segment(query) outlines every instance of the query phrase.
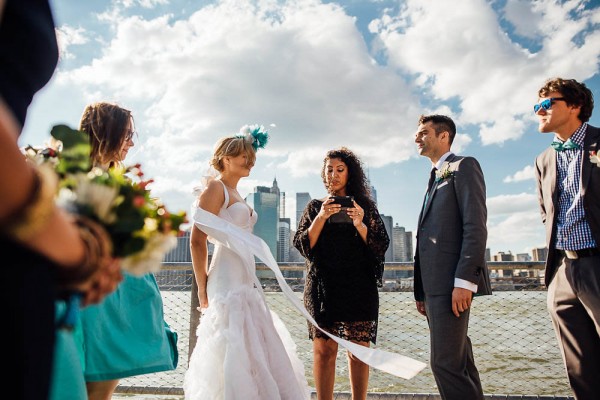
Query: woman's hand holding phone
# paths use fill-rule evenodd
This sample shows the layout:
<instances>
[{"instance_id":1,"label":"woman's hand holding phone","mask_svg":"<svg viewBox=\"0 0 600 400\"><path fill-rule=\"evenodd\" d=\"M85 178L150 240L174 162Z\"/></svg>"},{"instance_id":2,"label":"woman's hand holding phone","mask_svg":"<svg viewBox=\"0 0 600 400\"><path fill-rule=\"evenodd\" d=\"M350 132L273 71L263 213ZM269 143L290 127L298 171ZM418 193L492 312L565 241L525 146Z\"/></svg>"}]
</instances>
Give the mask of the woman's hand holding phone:
<instances>
[{"instance_id":1,"label":"woman's hand holding phone","mask_svg":"<svg viewBox=\"0 0 600 400\"><path fill-rule=\"evenodd\" d=\"M335 198L331 197L327 199L322 203L318 216L319 218L319 216L324 219L327 220L333 215L338 213L341 209L341 205L334 203L334 199Z\"/></svg>"}]
</instances>

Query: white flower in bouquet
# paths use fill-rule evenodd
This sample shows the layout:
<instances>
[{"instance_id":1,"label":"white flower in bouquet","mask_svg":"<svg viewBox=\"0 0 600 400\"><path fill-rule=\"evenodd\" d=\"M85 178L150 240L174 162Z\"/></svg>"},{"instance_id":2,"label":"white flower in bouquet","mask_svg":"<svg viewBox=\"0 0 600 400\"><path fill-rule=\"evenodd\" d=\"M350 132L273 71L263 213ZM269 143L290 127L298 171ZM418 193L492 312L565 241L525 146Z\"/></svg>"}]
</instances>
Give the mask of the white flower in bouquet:
<instances>
[{"instance_id":1,"label":"white flower in bouquet","mask_svg":"<svg viewBox=\"0 0 600 400\"><path fill-rule=\"evenodd\" d=\"M175 235L171 234L165 234L155 231L145 242L144 248L140 251L122 259L121 264L123 269L135 275L142 275L148 272L156 272L160 271L162 262L166 253L177 247L177 239Z\"/></svg>"},{"instance_id":2,"label":"white flower in bouquet","mask_svg":"<svg viewBox=\"0 0 600 400\"><path fill-rule=\"evenodd\" d=\"M44 167L51 166L59 178L59 190L57 196L57 203L72 213L83 215L98 223L106 230L112 241L113 257L121 259L121 265L123 269L137 275L159 271L165 254L176 246L181 225L187 221L185 212L170 213L157 199L152 197L147 187L153 180L144 180L140 165L125 167L117 167L106 170L90 166L90 148L88 134L60 124L52 129L55 148L36 148L29 146L22 151L29 161Z\"/></svg>"},{"instance_id":3,"label":"white flower in bouquet","mask_svg":"<svg viewBox=\"0 0 600 400\"><path fill-rule=\"evenodd\" d=\"M80 205L90 207L97 218L104 223L111 224L115 222L117 217L113 210L115 204L117 203L119 191L119 187L97 183L89 180L88 174L77 174L77 183L73 191L75 202ZM99 171L92 171L91 174L97 175Z\"/></svg>"}]
</instances>

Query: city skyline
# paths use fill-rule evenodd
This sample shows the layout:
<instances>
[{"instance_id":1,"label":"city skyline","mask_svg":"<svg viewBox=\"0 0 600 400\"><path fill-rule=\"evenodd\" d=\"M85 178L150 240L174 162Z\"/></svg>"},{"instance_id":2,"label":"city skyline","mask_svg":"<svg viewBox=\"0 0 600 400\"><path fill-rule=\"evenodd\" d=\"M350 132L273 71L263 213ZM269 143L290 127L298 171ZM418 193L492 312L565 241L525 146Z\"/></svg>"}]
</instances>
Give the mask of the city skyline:
<instances>
[{"instance_id":1,"label":"city skyline","mask_svg":"<svg viewBox=\"0 0 600 400\"><path fill-rule=\"evenodd\" d=\"M546 79L557 76L584 81L598 97L600 90L600 4L589 1L466 0L459 2L424 0L331 1L305 0L274 2L223 0L137 0L89 1L51 0L60 46L59 65L50 83L34 97L19 144L39 146L49 139L50 128L58 123L76 127L86 104L96 101L113 101L133 112L137 134L125 164L141 163L146 176L155 180L149 188L171 210L189 210L194 199L192 193L207 170L214 145L220 137L236 134L243 124L263 124L271 136L267 147L259 150L251 176L239 182L239 193L249 193L257 186L269 186L275 176L286 196L286 214L297 192L308 192L317 199L326 195L320 175L324 154L333 147L348 146L364 161L372 185L376 188L379 211L414 233L431 165L428 159L419 156L414 141L419 114L450 114L459 129L452 151L478 158L486 180L488 215L488 245L494 253L508 250L521 254L546 244L536 193L532 162L552 142L552 134L539 134L531 105L537 102L537 91ZM597 109L589 123L600 126L600 113Z\"/></svg>"},{"instance_id":2,"label":"city skyline","mask_svg":"<svg viewBox=\"0 0 600 400\"><path fill-rule=\"evenodd\" d=\"M297 220L303 212L308 202L312 200L308 192L300 192L296 194L296 204L294 209L285 206L286 192L280 190L278 182L274 179L271 187L263 186L255 187L253 192L246 196L246 201L253 206L254 212L260 215L267 215L267 218L258 220L252 232L265 241L277 262L304 262L303 257L293 245L293 238L297 228L297 224L292 225L290 217L286 217L286 210L290 210L295 213ZM411 231L408 231L390 216L382 214L381 217L390 240L389 246L385 254L385 262L414 262L414 245L416 239ZM530 253L513 253L511 249L504 251L498 251L493 254L488 246L485 252L485 261L544 261L547 256L547 248L533 248ZM182 236L178 238L178 246L164 258L168 261L191 261L191 255L188 248L181 249L182 245L189 247L189 231ZM376 188L371 187L372 191L376 194Z\"/></svg>"}]
</instances>

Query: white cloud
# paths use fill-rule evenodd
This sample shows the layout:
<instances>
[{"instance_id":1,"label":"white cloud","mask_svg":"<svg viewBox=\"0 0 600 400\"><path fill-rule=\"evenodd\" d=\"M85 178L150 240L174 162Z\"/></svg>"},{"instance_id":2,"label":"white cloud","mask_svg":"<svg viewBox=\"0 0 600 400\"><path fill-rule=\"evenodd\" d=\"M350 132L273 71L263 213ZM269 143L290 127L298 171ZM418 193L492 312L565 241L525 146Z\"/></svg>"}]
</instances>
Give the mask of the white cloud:
<instances>
[{"instance_id":1,"label":"white cloud","mask_svg":"<svg viewBox=\"0 0 600 400\"><path fill-rule=\"evenodd\" d=\"M508 215L515 213L536 211L539 215L539 207L537 198L534 194L526 193L502 195L500 195L488 198L486 202L489 215L493 216Z\"/></svg>"},{"instance_id":2,"label":"white cloud","mask_svg":"<svg viewBox=\"0 0 600 400\"><path fill-rule=\"evenodd\" d=\"M528 165L523 168L523 169L518 171L514 174L510 176L505 177L502 182L509 183L520 182L528 180L533 180L534 178L534 169L532 165Z\"/></svg>"},{"instance_id":3,"label":"white cloud","mask_svg":"<svg viewBox=\"0 0 600 400\"><path fill-rule=\"evenodd\" d=\"M545 231L539 213L529 212L515 212L500 220L493 220L488 222L488 243L493 243L492 253L511 250L516 253L526 252L530 254L533 247L545 247Z\"/></svg>"},{"instance_id":4,"label":"white cloud","mask_svg":"<svg viewBox=\"0 0 600 400\"><path fill-rule=\"evenodd\" d=\"M102 55L87 65L64 73L59 78L62 84L76 86L88 93L88 98L118 99L120 103L143 104L143 109L133 110L146 157L155 161L167 180L177 176L192 179L194 160L207 157L218 137L235 133L245 123L276 123L268 148L262 155L290 157L279 166L290 169L293 175L300 176L313 172L315 164L319 167L326 150L344 145L360 152L366 162L375 167L416 156L413 137L419 113L418 102L411 94L402 78L389 69L374 64L353 17L348 16L340 6L312 1L302 1L279 4L267 2L254 5L232 1L225 1L201 9L185 20L172 21L170 14L149 20L137 16L125 17L116 10L103 14L104 21L111 21L115 34L102 50Z\"/></svg>"},{"instance_id":5,"label":"white cloud","mask_svg":"<svg viewBox=\"0 0 600 400\"><path fill-rule=\"evenodd\" d=\"M169 0L116 0L115 3L118 6L122 6L125 8L129 8L134 7L137 5L148 9L153 8L158 5L162 5L169 4Z\"/></svg>"},{"instance_id":6,"label":"white cloud","mask_svg":"<svg viewBox=\"0 0 600 400\"><path fill-rule=\"evenodd\" d=\"M156 179L153 191L174 208L188 208L190 192L205 171L214 144L219 137L235 133L246 123L270 124L271 139L266 149L261 150L251 178L240 182L247 194L255 185L270 185L274 173L286 191L322 191L319 173L325 151L344 145L354 150L379 178L380 193L391 187L401 188L404 202L394 202L386 212L402 220L404 212L423 199L414 195L414 186L398 183L394 169L420 170L426 163L418 164L414 138L419 114L439 113L451 115L460 129L452 149L459 153L465 149L478 157L479 144L497 144L520 137L534 119L530 109L538 88L547 77L560 74L584 80L597 72L600 50L599 11L582 8L583 1L561 2L542 0L529 3L507 0L504 16L496 14L488 0L452 2L406 0L396 16L390 9L368 25L376 40L368 46L357 25L357 17L349 16L341 5L310 0L244 2L225 0L198 6L196 13L162 1L123 0L111 2L106 11L87 15L98 19L84 30L64 29L63 54L76 54L79 62L62 64L53 81L53 102L43 113L50 119L57 114L54 107L58 100L68 104L105 100L116 101L133 111L140 138L126 161L142 162L146 174ZM517 196L504 199L511 207L503 209L496 198L490 198L490 226L499 227L505 236L493 235L494 240L509 240L519 235L518 215L535 229L539 217L536 202ZM501 17L513 25L520 36L531 38L520 44L502 30ZM516 13L527 14L525 5L537 16L528 28ZM80 109L59 115L76 124ZM500 179L488 185L493 194L505 188ZM521 171L506 179L521 179ZM80 23L71 16L70 27ZM517 166L528 162L515 160Z\"/></svg>"},{"instance_id":7,"label":"white cloud","mask_svg":"<svg viewBox=\"0 0 600 400\"><path fill-rule=\"evenodd\" d=\"M492 252L512 250L517 253L526 252L530 253L533 247L545 247L545 231L542 223L536 196L528 193L521 193L513 195L503 195L492 197L487 199L488 216L488 243L493 243Z\"/></svg>"},{"instance_id":8,"label":"white cloud","mask_svg":"<svg viewBox=\"0 0 600 400\"><path fill-rule=\"evenodd\" d=\"M531 1L523 0L507 0L504 9L505 17L514 27L516 33L524 37L533 38L538 34L538 27L541 27L541 23L542 18L540 14L535 12L534 11L531 6Z\"/></svg>"},{"instance_id":9,"label":"white cloud","mask_svg":"<svg viewBox=\"0 0 600 400\"><path fill-rule=\"evenodd\" d=\"M588 29L598 10L582 10L582 1L572 1L560 4L547 0L528 3L531 11L540 17L529 22L536 25L524 33L521 22L514 17L514 10L524 8L526 3L508 2L508 18L524 34L530 35L536 30L541 36L541 50L533 52L514 41L503 31L490 3L483 0L467 0L459 2L444 2L429 0L408 0L397 16L388 15L370 24L370 30L377 32L390 64L402 72L419 77L414 82L431 93L434 99L445 101L459 100L461 122L481 126L481 140L485 145L521 137L524 132L523 117L530 115L530 104L545 79L557 75L586 79L598 72L598 55L600 51L600 29Z\"/></svg>"},{"instance_id":10,"label":"white cloud","mask_svg":"<svg viewBox=\"0 0 600 400\"><path fill-rule=\"evenodd\" d=\"M87 43L89 39L84 29L80 27L76 28L68 25L62 25L56 29L57 40L59 47L59 54L62 59L69 59L74 58L74 54L70 52L70 47L74 45L81 45Z\"/></svg>"}]
</instances>

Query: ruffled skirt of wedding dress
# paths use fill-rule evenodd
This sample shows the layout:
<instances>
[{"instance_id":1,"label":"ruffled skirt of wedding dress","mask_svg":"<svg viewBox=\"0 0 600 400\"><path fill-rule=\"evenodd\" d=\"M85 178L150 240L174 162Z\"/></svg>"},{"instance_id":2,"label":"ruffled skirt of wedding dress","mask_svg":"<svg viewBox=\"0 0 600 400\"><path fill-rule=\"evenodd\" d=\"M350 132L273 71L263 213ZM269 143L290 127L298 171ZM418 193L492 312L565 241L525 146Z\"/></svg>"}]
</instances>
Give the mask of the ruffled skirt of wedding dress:
<instances>
[{"instance_id":1,"label":"ruffled skirt of wedding dress","mask_svg":"<svg viewBox=\"0 0 600 400\"><path fill-rule=\"evenodd\" d=\"M306 400L311 396L305 377L303 364L299 359L296 352L296 346L289 332L277 315L269 310L259 289L249 286L244 286L215 296L202 316L197 332L197 343L191 357L184 381L185 398L189 400L279 400Z\"/></svg>"}]
</instances>

